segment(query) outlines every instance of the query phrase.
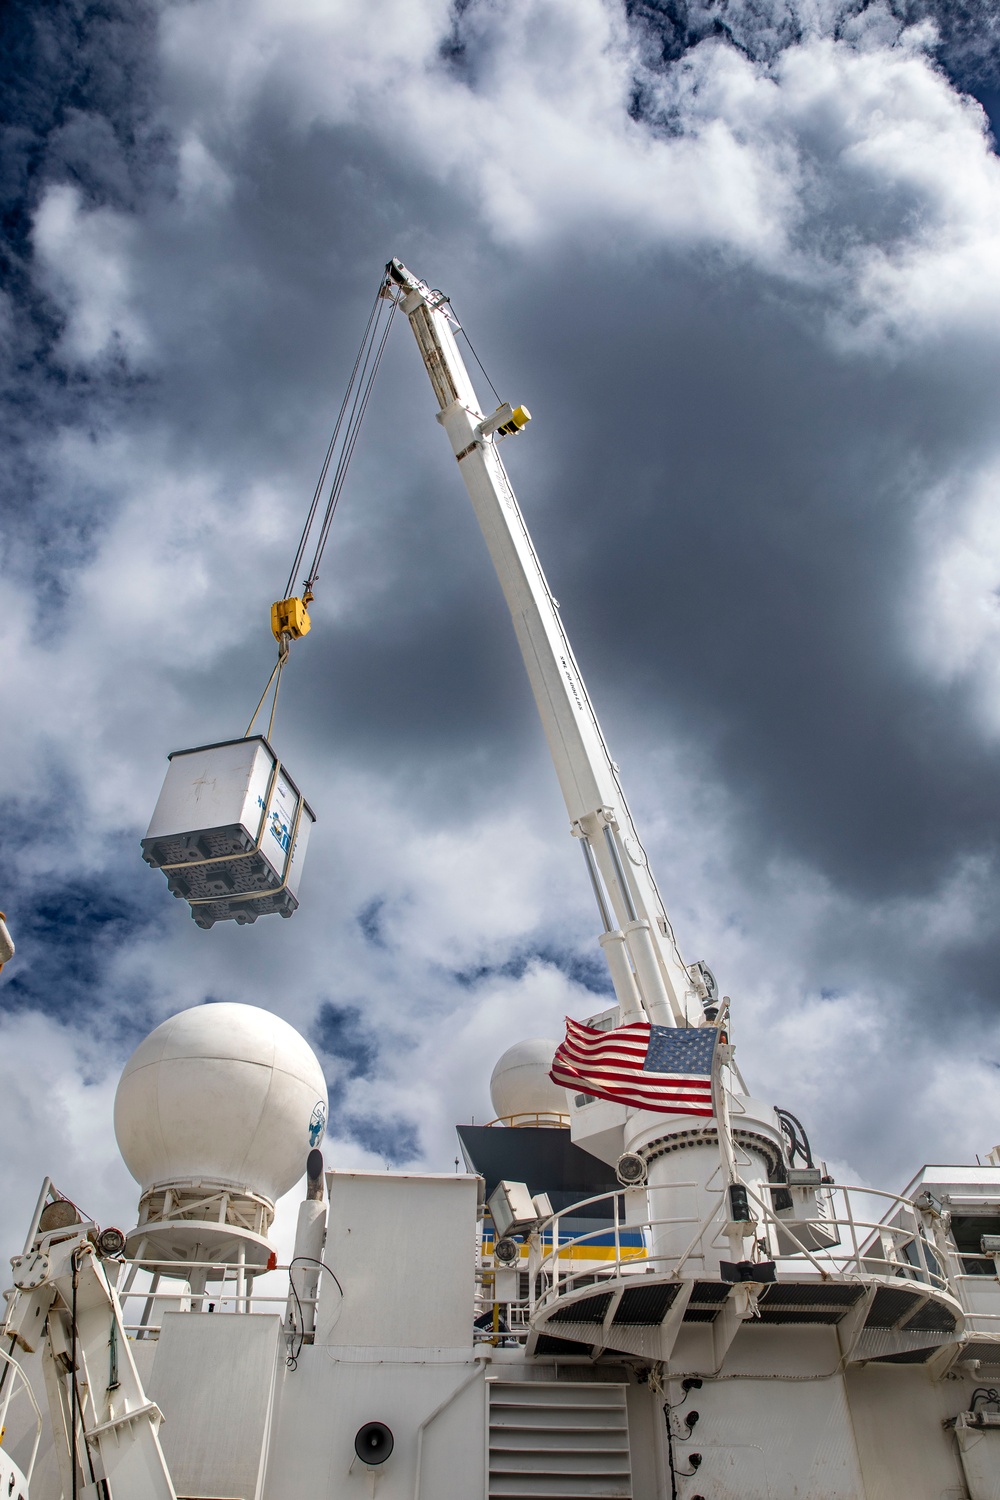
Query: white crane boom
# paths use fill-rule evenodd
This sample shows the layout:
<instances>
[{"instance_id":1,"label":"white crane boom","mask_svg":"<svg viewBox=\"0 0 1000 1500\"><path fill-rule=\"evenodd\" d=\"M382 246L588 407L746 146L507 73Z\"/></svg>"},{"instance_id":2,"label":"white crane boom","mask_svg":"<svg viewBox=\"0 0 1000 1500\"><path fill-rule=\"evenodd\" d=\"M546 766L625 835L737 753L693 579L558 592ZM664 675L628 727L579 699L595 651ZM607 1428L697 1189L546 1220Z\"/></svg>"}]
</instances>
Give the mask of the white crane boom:
<instances>
[{"instance_id":1,"label":"white crane boom","mask_svg":"<svg viewBox=\"0 0 1000 1500\"><path fill-rule=\"evenodd\" d=\"M413 330L440 407L438 419L447 432L507 602L575 836L582 841L605 930L601 938L624 1021L647 1019L661 1026L699 1024L712 997L703 967L690 971L682 959L585 686L497 448L502 429L514 432L529 419L522 409L501 408L495 417L485 419L452 330L456 323L446 300L394 259L387 269Z\"/></svg>"}]
</instances>

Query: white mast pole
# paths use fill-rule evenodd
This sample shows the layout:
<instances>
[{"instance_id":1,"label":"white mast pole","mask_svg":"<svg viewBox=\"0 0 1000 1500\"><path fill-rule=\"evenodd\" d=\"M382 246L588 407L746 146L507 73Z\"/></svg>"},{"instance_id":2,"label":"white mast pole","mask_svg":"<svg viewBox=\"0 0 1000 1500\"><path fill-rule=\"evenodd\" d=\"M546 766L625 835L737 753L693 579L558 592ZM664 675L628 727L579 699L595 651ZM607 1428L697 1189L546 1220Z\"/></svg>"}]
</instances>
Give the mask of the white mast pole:
<instances>
[{"instance_id":1,"label":"white mast pole","mask_svg":"<svg viewBox=\"0 0 1000 1500\"><path fill-rule=\"evenodd\" d=\"M694 1024L703 1018L699 991L682 959L575 658L497 449L497 434L485 418L455 339L447 299L412 275L398 260L387 268L413 330L439 404L438 420L448 435L507 602L575 836L584 841L587 861L606 928L602 940L624 1021L647 1019L659 1025Z\"/></svg>"}]
</instances>

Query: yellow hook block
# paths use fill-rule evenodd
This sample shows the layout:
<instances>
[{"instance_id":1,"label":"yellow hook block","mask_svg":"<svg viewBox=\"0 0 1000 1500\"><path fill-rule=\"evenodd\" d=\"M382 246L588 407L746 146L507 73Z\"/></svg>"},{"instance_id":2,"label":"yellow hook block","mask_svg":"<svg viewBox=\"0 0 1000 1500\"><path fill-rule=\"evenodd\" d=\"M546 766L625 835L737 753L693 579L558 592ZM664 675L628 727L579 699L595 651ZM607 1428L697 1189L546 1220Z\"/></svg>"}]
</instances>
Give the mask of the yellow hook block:
<instances>
[{"instance_id":1,"label":"yellow hook block","mask_svg":"<svg viewBox=\"0 0 1000 1500\"><path fill-rule=\"evenodd\" d=\"M291 639L299 639L308 633L311 627L311 623L307 607L303 599L295 597L276 602L271 606L271 628L276 639L280 641L284 635Z\"/></svg>"}]
</instances>

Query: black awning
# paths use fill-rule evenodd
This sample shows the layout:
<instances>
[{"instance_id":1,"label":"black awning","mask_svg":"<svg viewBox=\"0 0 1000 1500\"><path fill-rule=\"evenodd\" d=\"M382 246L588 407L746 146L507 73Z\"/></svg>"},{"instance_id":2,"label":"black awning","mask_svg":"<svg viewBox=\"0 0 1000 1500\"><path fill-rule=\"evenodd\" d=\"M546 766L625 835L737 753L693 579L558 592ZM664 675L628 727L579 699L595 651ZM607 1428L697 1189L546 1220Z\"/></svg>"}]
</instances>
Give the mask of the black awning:
<instances>
[{"instance_id":1,"label":"black awning","mask_svg":"<svg viewBox=\"0 0 1000 1500\"><path fill-rule=\"evenodd\" d=\"M487 1199L501 1180L524 1182L532 1195L543 1192L551 1195L556 1208L556 1196L568 1195L563 1201L574 1201L620 1189L613 1169L571 1141L569 1128L528 1126L517 1127L461 1125L456 1128L468 1168L485 1178Z\"/></svg>"}]
</instances>

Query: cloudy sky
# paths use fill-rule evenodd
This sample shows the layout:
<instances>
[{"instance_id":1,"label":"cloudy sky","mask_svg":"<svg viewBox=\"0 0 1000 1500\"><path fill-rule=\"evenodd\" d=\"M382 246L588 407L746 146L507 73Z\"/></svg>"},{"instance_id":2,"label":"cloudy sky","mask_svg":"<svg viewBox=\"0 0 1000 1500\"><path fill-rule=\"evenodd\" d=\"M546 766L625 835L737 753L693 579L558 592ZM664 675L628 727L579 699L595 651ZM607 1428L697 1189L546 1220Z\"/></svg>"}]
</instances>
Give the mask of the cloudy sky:
<instances>
[{"instance_id":1,"label":"cloudy sky","mask_svg":"<svg viewBox=\"0 0 1000 1500\"><path fill-rule=\"evenodd\" d=\"M643 832L686 959L709 961L733 1002L739 1058L756 1094L795 1110L839 1174L897 1188L923 1160L973 1160L1000 1140L1000 170L989 110L1000 120L1000 12L993 6L839 0L371 0L58 0L3 8L3 508L0 900L19 950L0 978L0 1133L5 1142L5 1244L15 1245L45 1170L103 1221L129 1219L136 1192L115 1152L110 1109L120 1066L146 1030L177 1009L209 1000L242 1000L277 1010L310 1037L332 1085L331 1161L451 1168L454 1122L489 1118L488 1075L505 1046L604 1007L607 987L592 904L503 606L406 323L396 325L323 568L311 635L292 652L275 742L318 814L295 918L201 932L138 852L171 750L241 734L272 663L269 603L278 596L383 263L394 254L448 293L502 396L530 405L536 421L504 454Z\"/></svg>"}]
</instances>

